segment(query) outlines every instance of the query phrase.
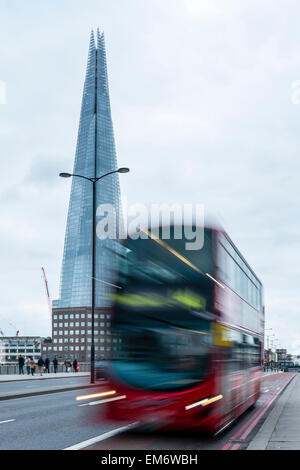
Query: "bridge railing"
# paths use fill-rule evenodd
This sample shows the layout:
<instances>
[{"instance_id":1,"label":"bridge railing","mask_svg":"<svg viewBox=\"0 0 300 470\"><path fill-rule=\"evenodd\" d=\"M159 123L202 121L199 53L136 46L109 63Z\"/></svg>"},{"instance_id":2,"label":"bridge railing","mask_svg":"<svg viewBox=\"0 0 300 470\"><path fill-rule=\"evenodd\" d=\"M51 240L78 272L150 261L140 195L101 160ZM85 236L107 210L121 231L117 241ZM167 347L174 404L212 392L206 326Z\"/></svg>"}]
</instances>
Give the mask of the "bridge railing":
<instances>
[{"instance_id":1,"label":"bridge railing","mask_svg":"<svg viewBox=\"0 0 300 470\"><path fill-rule=\"evenodd\" d=\"M18 375L19 373L19 368L18 364L0 364L0 375ZM82 372L90 372L90 363L79 363L79 371ZM59 373L66 372L66 368L65 365L60 363L57 367L57 372ZM50 373L54 373L54 366L51 362L49 369ZM27 374L27 369L25 364L24 367L24 374ZM38 367L36 363L35 373L39 372L38 371ZM70 368L69 372L74 371L73 367L70 367Z\"/></svg>"}]
</instances>

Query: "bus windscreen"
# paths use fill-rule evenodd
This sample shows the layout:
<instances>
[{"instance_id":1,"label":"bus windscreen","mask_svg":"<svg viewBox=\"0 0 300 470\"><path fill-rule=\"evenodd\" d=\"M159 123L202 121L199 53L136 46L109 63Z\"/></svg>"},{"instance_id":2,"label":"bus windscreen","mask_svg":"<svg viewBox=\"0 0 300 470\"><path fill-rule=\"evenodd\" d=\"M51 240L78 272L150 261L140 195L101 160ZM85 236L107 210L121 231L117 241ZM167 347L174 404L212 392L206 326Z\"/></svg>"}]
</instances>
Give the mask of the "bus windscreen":
<instances>
[{"instance_id":1,"label":"bus windscreen","mask_svg":"<svg viewBox=\"0 0 300 470\"><path fill-rule=\"evenodd\" d=\"M203 249L196 251L185 250L185 240L168 240L161 242L151 238L146 239L126 240L122 251L120 271L118 282L119 289L115 293L114 333L118 345L114 351L112 365L113 371L120 379L137 388L167 391L189 388L203 379L208 367L209 353L211 342L211 323L209 314L211 306L211 281L205 273L211 273L213 264L212 232L206 229Z\"/></svg>"}]
</instances>

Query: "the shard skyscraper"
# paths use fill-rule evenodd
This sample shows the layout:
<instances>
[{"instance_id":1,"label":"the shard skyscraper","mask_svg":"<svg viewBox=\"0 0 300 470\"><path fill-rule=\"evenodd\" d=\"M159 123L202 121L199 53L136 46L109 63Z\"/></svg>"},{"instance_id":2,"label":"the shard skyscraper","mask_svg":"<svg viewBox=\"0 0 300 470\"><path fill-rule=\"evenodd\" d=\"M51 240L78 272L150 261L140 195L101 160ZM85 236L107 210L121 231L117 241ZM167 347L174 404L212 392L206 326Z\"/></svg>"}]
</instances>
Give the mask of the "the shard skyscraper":
<instances>
[{"instance_id":1,"label":"the shard skyscraper","mask_svg":"<svg viewBox=\"0 0 300 470\"><path fill-rule=\"evenodd\" d=\"M66 228L60 287L60 295L58 300L53 301L53 342L58 341L57 357L61 356L59 352L61 348L64 353L61 357L72 356L84 360L82 352L84 345L88 351L89 335L89 323L91 302L92 280L92 183L84 179L73 177ZM117 162L109 95L104 35L97 30L97 37L91 33L87 68L84 87L74 168L72 173L90 177L98 177L104 174L117 169ZM96 247L96 308L101 309L95 317L104 320L109 319L108 308L110 304L109 295L109 283L116 260L115 255L111 252L109 244L115 242L108 240L102 241L97 238ZM119 178L117 173L104 178L96 184L96 208L101 204L113 204L117 215L116 223L119 224L120 198ZM106 322L102 321L99 325L99 340L103 343L100 350L106 350L106 334L109 333ZM58 346L61 341L59 332L68 337L73 341L66 346ZM103 337L100 334L100 326L102 330ZM96 324L96 337L98 332ZM83 318L87 321L81 322Z\"/></svg>"}]
</instances>

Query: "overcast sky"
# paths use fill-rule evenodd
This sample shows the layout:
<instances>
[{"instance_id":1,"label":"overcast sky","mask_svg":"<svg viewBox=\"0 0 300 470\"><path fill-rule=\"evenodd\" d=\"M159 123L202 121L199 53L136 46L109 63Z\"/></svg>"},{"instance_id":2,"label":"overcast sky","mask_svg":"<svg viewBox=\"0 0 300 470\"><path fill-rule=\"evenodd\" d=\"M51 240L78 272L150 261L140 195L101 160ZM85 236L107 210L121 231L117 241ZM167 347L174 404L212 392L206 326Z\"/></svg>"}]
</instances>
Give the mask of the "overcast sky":
<instances>
[{"instance_id":1,"label":"overcast sky","mask_svg":"<svg viewBox=\"0 0 300 470\"><path fill-rule=\"evenodd\" d=\"M300 355L300 281L299 194L300 108L292 86L300 77L300 3L294 0L94 0L0 0L0 80L6 83L6 104L0 104L0 328L8 335L16 333L14 324L21 334L51 335L50 320L40 266L45 266L52 298L57 299L70 185L69 181L58 178L58 172L72 170L74 158L90 30L98 26L105 31L112 111L119 165L131 167L129 175L120 175L122 195L130 202L204 203L206 209L217 215L242 253L265 285L266 327L272 327L282 346Z\"/></svg>"}]
</instances>

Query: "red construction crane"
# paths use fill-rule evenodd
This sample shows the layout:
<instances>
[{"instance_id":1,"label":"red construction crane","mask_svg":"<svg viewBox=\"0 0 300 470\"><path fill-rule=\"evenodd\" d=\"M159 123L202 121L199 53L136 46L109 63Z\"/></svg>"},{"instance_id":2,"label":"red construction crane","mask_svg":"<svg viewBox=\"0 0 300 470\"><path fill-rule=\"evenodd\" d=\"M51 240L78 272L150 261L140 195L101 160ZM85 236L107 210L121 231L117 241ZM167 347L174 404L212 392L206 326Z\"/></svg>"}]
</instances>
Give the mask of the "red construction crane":
<instances>
[{"instance_id":1,"label":"red construction crane","mask_svg":"<svg viewBox=\"0 0 300 470\"><path fill-rule=\"evenodd\" d=\"M46 276L44 268L43 267L41 268L42 272L42 277L44 281L46 293L47 300L49 311L50 317L52 320L52 313L51 300L48 286L48 282Z\"/></svg>"}]
</instances>

